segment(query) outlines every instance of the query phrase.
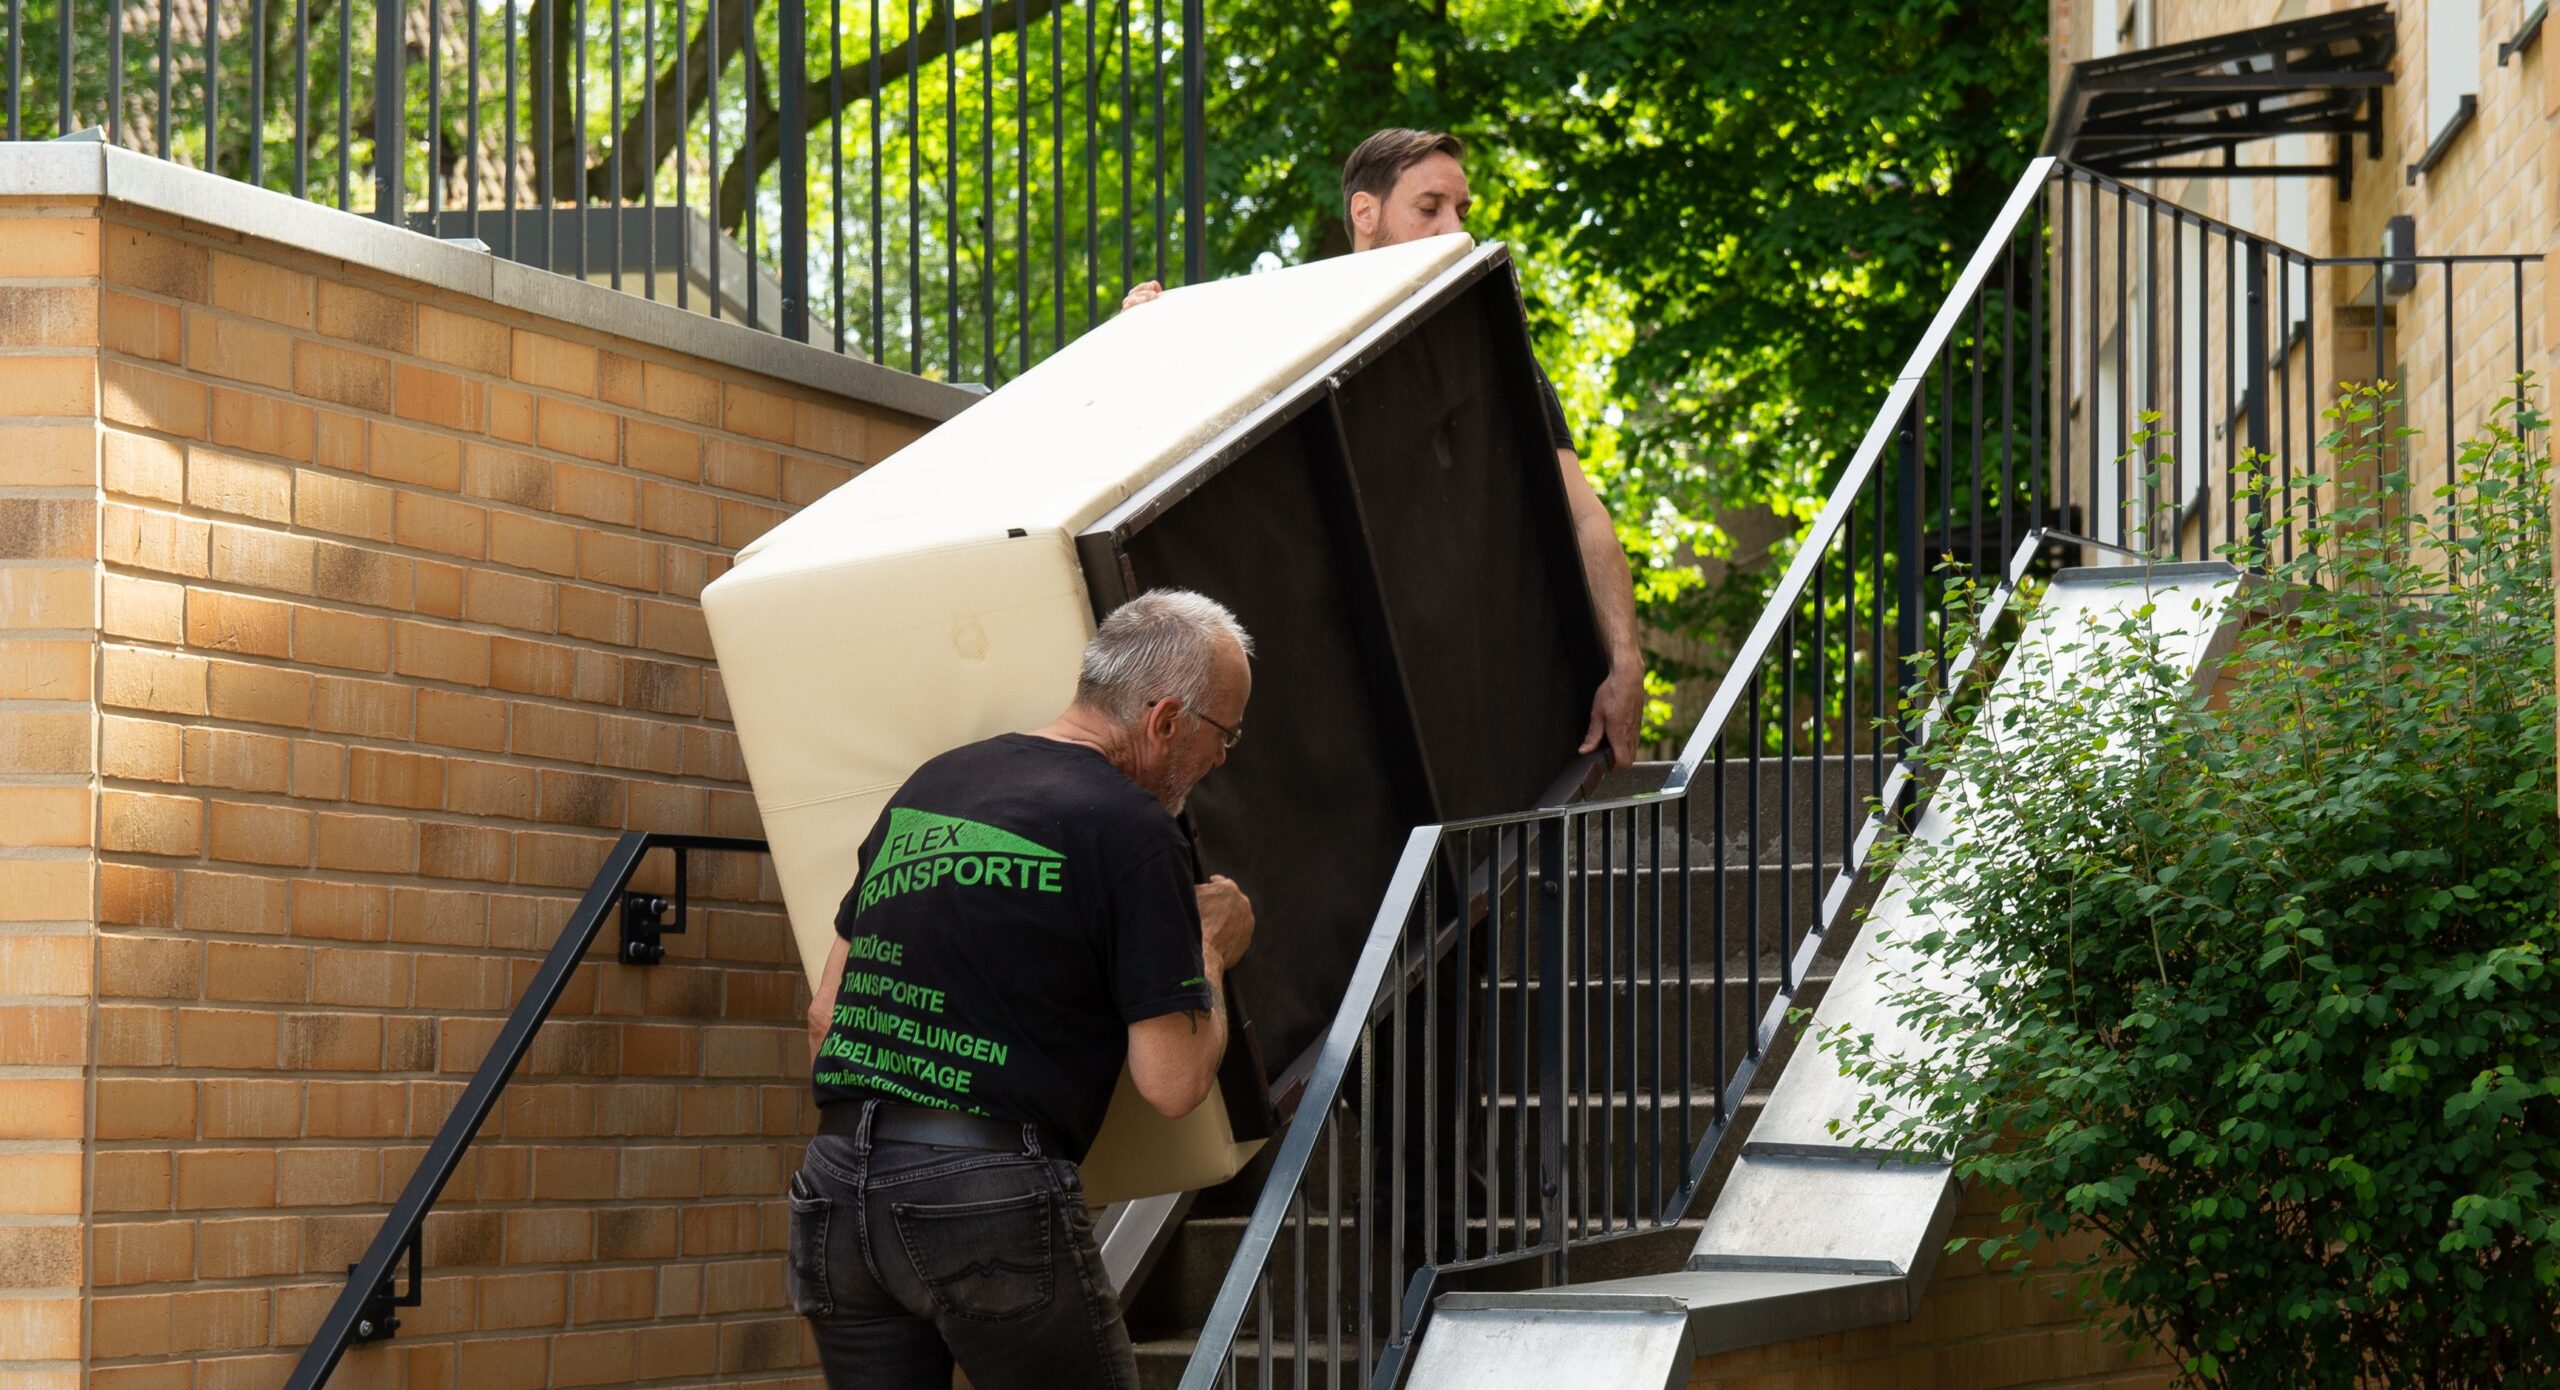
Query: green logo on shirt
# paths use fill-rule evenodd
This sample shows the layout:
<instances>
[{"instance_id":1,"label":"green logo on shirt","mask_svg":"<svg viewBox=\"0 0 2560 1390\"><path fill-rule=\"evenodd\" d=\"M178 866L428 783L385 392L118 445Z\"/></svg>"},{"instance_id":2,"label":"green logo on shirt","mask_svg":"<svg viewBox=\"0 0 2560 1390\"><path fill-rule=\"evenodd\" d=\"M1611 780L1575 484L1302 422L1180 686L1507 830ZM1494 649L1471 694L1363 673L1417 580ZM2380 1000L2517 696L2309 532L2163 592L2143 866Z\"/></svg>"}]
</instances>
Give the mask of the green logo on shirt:
<instances>
[{"instance_id":1,"label":"green logo on shirt","mask_svg":"<svg viewBox=\"0 0 2560 1390\"><path fill-rule=\"evenodd\" d=\"M882 900L947 882L969 887L990 887L1051 893L1062 892L1063 855L1016 834L978 822L904 807L893 807L881 849L862 880L857 910L866 910Z\"/></svg>"}]
</instances>

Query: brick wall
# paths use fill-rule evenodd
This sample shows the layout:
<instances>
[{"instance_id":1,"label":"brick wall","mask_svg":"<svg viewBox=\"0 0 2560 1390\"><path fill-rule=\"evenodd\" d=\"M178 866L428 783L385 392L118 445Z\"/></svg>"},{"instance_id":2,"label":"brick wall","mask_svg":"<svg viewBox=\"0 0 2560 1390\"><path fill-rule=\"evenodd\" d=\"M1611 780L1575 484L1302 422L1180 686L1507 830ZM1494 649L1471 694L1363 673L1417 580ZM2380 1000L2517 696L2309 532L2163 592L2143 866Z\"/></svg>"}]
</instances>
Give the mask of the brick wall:
<instances>
[{"instance_id":1,"label":"brick wall","mask_svg":"<svg viewBox=\"0 0 2560 1390\"><path fill-rule=\"evenodd\" d=\"M1989 1271L1970 1249L1941 1257L1916 1315L1908 1322L1755 1347L1699 1358L1692 1367L1691 1390L1893 1390L1898 1387L1938 1386L1954 1390L2150 1390L2170 1384L2166 1358L2150 1347L2129 1358L2126 1348L2085 1327L2065 1276L2037 1272ZM1951 1234L1978 1239L1999 1229L1999 1199L1970 1190Z\"/></svg>"},{"instance_id":2,"label":"brick wall","mask_svg":"<svg viewBox=\"0 0 2560 1390\"><path fill-rule=\"evenodd\" d=\"M913 436L922 423L111 203L0 202L0 868L0 1357L12 1386L219 1390L279 1383L619 830L758 831L696 599L738 546ZM806 993L769 873L739 857L700 857L691 876L699 924L657 969L588 964L426 1229L426 1296L394 1341L350 1353L337 1383L473 1389L806 1376L804 1337L781 1295L779 1188L810 1120L797 1025Z\"/></svg>"}]
</instances>

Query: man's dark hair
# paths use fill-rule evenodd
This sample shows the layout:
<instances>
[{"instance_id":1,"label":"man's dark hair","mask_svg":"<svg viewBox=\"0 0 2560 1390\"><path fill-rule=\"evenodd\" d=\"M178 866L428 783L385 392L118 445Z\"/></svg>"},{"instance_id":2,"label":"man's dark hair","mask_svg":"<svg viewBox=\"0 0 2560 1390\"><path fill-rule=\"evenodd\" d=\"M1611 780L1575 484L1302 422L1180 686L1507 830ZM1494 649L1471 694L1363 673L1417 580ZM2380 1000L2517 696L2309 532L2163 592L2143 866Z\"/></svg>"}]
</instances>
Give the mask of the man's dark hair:
<instances>
[{"instance_id":1,"label":"man's dark hair","mask_svg":"<svg viewBox=\"0 0 2560 1390\"><path fill-rule=\"evenodd\" d=\"M1463 161L1465 147L1457 137L1446 132L1396 128L1380 130L1363 140L1346 160L1342 173L1343 214L1348 225L1352 196L1366 191L1384 202L1402 173L1436 152Z\"/></svg>"}]
</instances>

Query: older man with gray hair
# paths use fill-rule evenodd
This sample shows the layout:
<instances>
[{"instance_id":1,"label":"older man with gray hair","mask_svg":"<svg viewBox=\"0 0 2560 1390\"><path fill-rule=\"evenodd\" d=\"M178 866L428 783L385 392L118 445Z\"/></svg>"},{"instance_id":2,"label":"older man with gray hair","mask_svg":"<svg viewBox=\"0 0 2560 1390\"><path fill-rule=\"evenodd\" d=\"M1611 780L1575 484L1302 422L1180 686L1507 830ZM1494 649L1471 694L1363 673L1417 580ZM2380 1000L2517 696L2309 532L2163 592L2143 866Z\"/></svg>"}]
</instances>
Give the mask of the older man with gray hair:
<instances>
[{"instance_id":1,"label":"older man with gray hair","mask_svg":"<svg viewBox=\"0 0 2560 1390\"><path fill-rule=\"evenodd\" d=\"M829 1385L946 1390L955 1361L979 1390L1136 1384L1131 1342L1098 1258L1075 1167L1095 1139L1124 1063L1140 1096L1169 1117L1187 1114L1209 1096L1227 1040L1222 975L1250 946L1254 917L1244 894L1223 877L1196 884L1189 844L1174 818L1194 785L1237 744L1251 684L1251 640L1229 610L1196 593L1159 589L1113 611L1084 650L1075 701L1049 725L964 746L927 762L893 795L864 844L809 1023L821 1128L792 1184L787 1282L796 1310L809 1319Z\"/></svg>"}]
</instances>

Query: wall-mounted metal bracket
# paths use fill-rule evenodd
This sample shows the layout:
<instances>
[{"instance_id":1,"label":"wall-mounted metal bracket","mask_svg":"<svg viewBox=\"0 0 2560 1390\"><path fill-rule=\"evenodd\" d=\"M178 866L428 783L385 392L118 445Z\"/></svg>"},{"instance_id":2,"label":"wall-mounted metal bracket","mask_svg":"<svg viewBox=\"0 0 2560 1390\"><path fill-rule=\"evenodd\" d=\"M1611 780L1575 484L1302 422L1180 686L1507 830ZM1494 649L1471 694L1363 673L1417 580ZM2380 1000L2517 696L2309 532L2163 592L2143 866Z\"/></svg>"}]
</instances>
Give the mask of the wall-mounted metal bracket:
<instances>
[{"instance_id":1,"label":"wall-mounted metal bracket","mask_svg":"<svg viewBox=\"0 0 2560 1390\"><path fill-rule=\"evenodd\" d=\"M389 1272L371 1291L360 1311L352 1332L352 1340L362 1342L385 1340L395 1335L401 1325L396 1309L419 1306L422 1301L422 1260L420 1239L413 1234L405 1246L408 1285L406 1293L396 1293ZM350 1279L356 1275L360 1265L351 1262L347 1267Z\"/></svg>"},{"instance_id":2,"label":"wall-mounted metal bracket","mask_svg":"<svg viewBox=\"0 0 2560 1390\"><path fill-rule=\"evenodd\" d=\"M688 900L685 851L680 847L673 849L675 880L672 899L648 893L626 892L621 897L621 940L618 958L628 965L654 965L662 962L666 953L661 939L664 935L686 933L686 905Z\"/></svg>"}]
</instances>

